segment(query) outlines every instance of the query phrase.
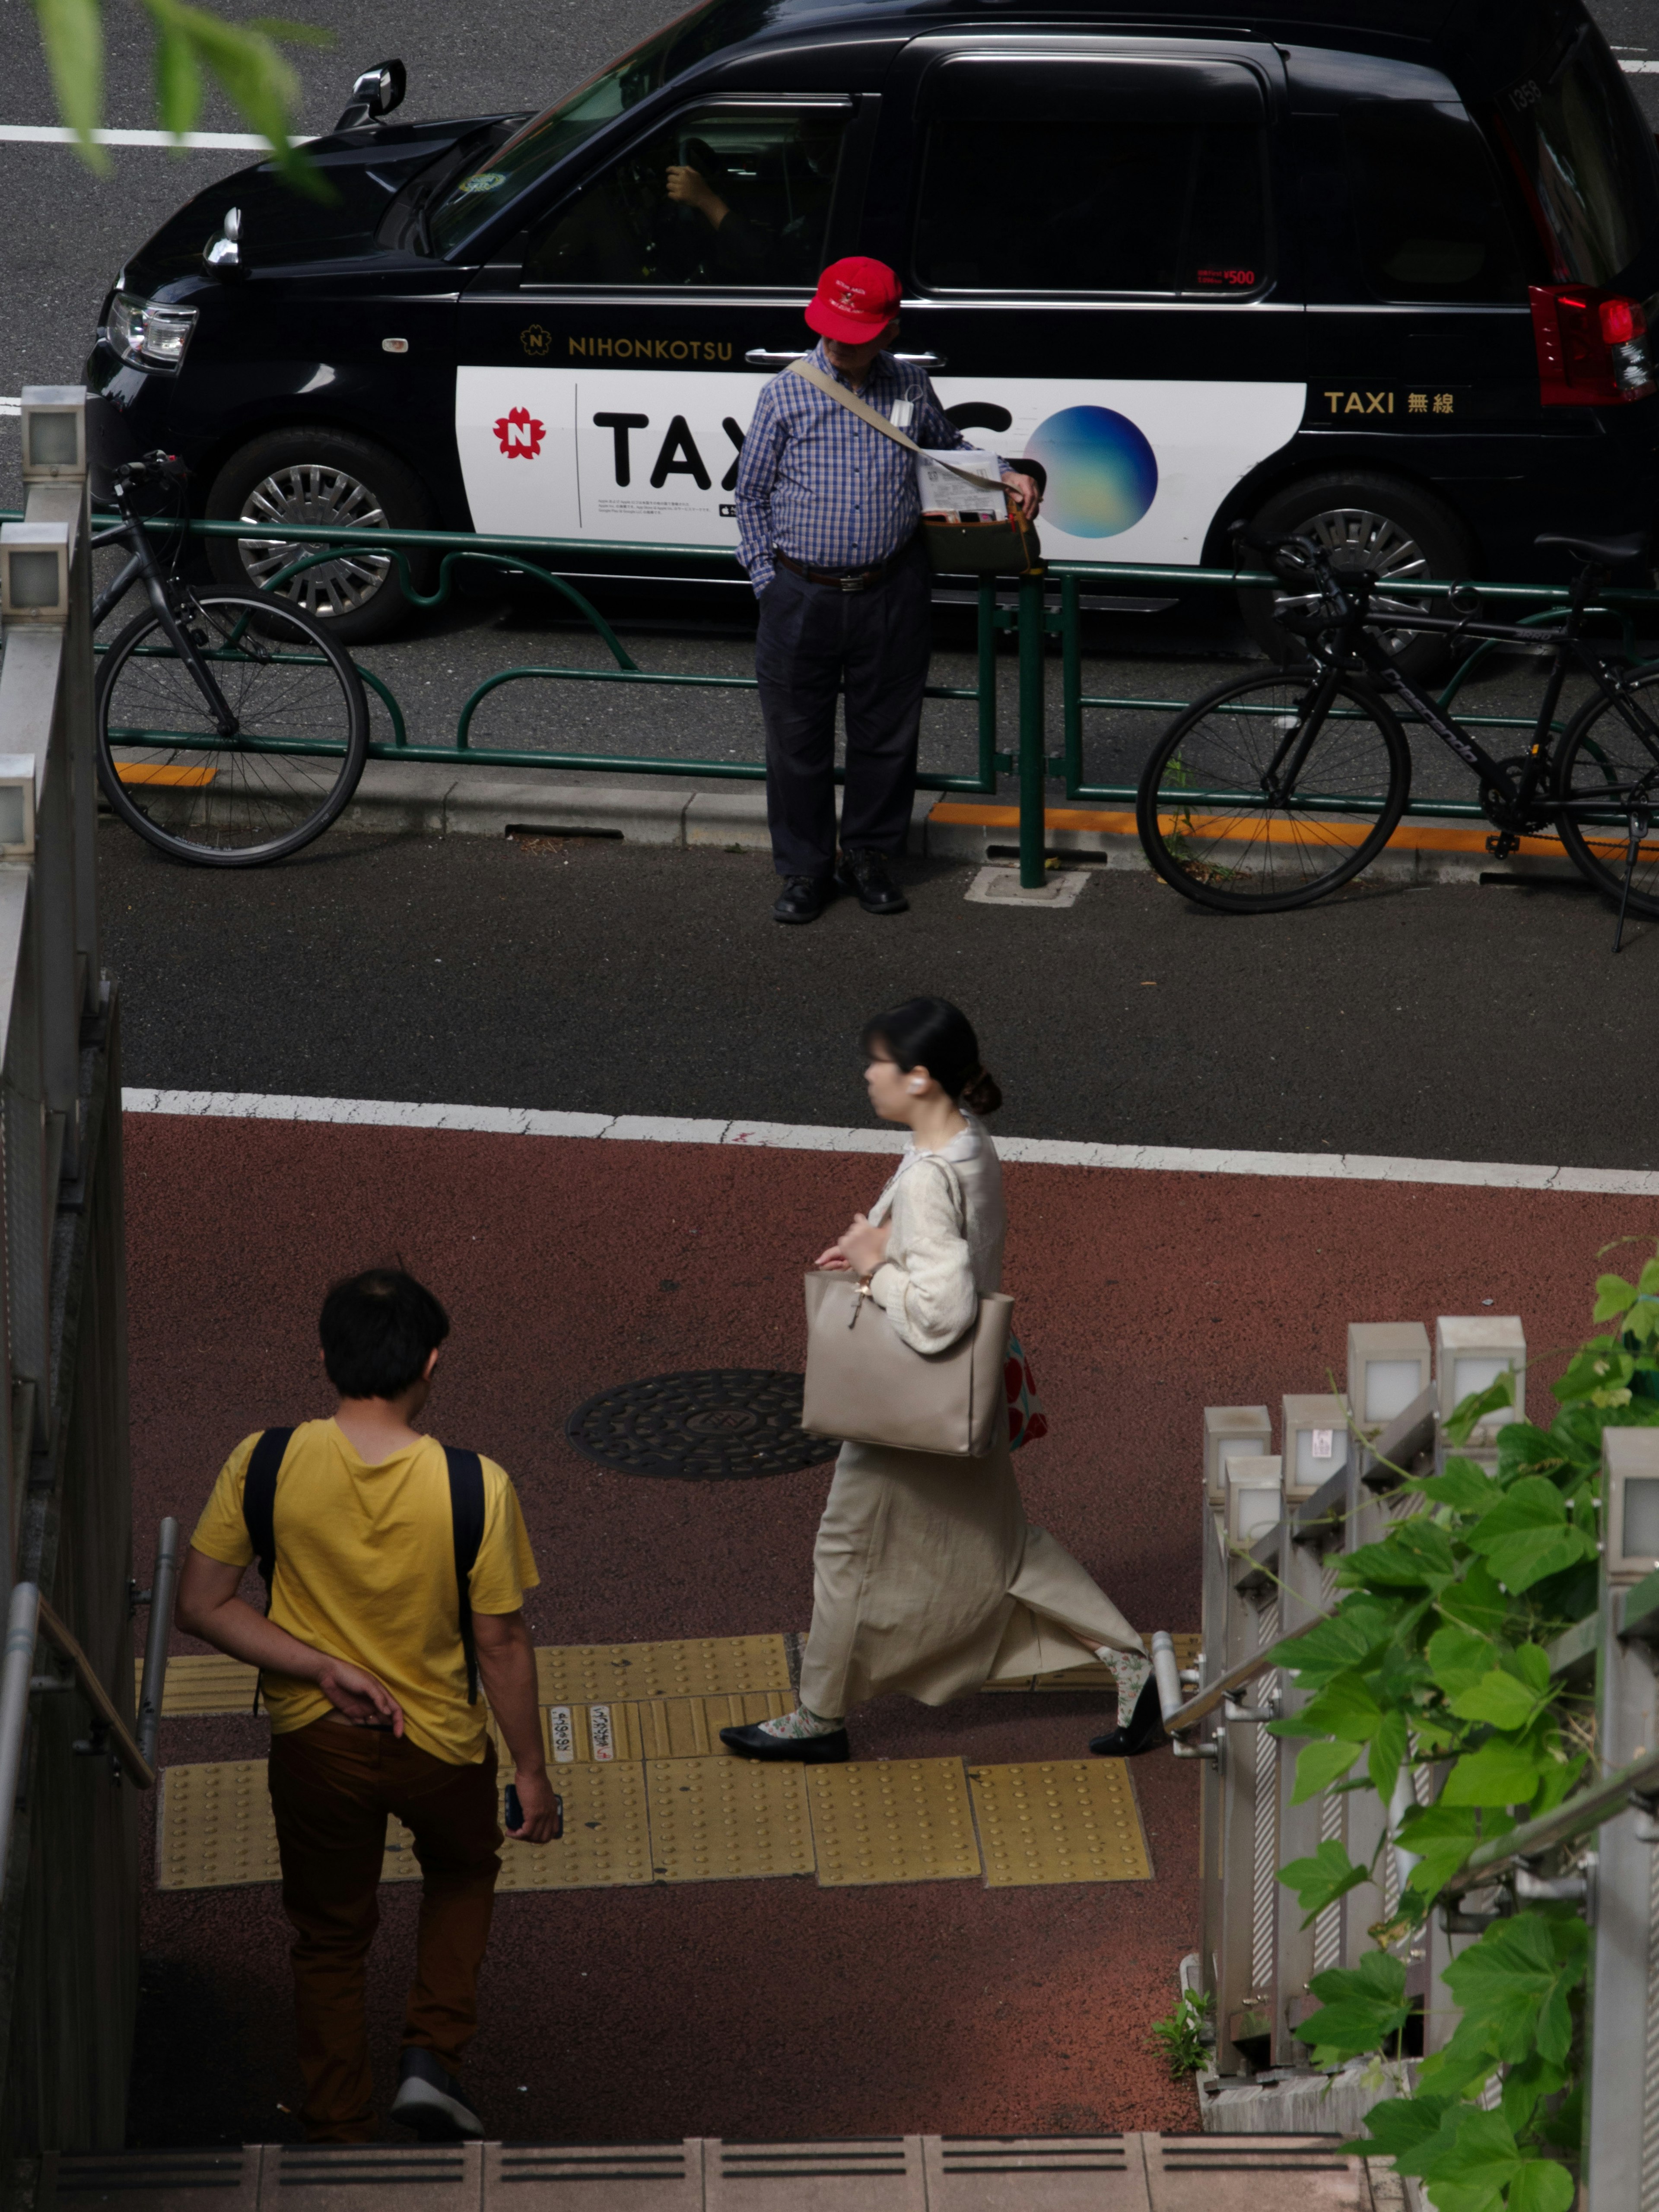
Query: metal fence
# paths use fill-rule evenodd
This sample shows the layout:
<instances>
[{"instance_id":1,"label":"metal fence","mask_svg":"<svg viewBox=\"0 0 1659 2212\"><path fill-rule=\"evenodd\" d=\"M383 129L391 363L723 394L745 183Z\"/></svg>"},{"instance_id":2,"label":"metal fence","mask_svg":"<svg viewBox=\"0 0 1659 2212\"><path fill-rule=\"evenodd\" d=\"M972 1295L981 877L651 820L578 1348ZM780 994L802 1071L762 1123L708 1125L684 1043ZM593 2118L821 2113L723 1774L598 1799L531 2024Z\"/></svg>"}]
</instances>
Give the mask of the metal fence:
<instances>
[{"instance_id":1,"label":"metal fence","mask_svg":"<svg viewBox=\"0 0 1659 2212\"><path fill-rule=\"evenodd\" d=\"M1419 1322L1351 1326L1346 1395L1286 1395L1274 1419L1266 1406L1211 1407L1204 1416L1202 1650L1197 1668L1182 1678L1168 1635L1154 1638L1154 1665L1176 1756L1202 1760L1202 1918L1197 1979L1212 2001L1213 2063L1204 2118L1216 2130L1309 2126L1353 2132L1369 2104L1401 2088L1374 2065L1316 2074L1297 2031L1318 2007L1308 1984L1327 1967L1357 1966L1392 1922L1413 1863L1385 1838L1410 1802L1431 1802L1437 1770L1406 1768L1392 1807L1368 1790L1335 1790L1292 1805L1295 1753L1261 1725L1307 1702L1265 1656L1335 1605L1338 1562L1424 1504L1397 1472L1442 1473L1449 1452L1490 1462L1496 1438L1489 1429L1448 1448L1443 1429L1456 1402L1504 1365L1514 1372L1516 1414L1525 1414L1527 1347L1518 1322L1488 1316L1440 1318L1433 1343ZM1464 1906L1480 1891L1489 1911L1540 1896L1578 1904L1592 1927L1585 2175L1589 2204L1654 2212L1659 2203L1659 1604L1627 1602L1658 1565L1659 1521L1643 1515L1659 1498L1659 1429L1608 1428L1604 1437L1599 1610L1547 1648L1556 1686L1595 1698L1597 1778L1558 1808L1473 1851L1425 1927L1396 1940L1417 2014L1415 2056L1443 2049L1459 2018L1443 1971L1486 1923ZM1327 1906L1310 1925L1277 1870L1329 1839L1343 1843L1352 1862L1375 1862L1376 1879ZM1589 1835L1595 1848L1560 1879L1562 1848Z\"/></svg>"},{"instance_id":2,"label":"metal fence","mask_svg":"<svg viewBox=\"0 0 1659 2212\"><path fill-rule=\"evenodd\" d=\"M1095 712L1178 714L1193 702L1185 697L1086 692L1083 683L1085 587L1147 584L1229 592L1282 589L1274 577L1247 570L1059 561L1020 577L980 579L969 594L976 613L976 681L970 686L928 685L926 697L975 705L978 754L972 775L922 772L919 787L959 797L995 795L1000 773L1015 775L1021 885L1032 890L1043 881L1050 787L1062 801L1133 809L1136 786L1088 781L1085 768L1085 715ZM352 549L392 561L411 606L430 611L447 603L461 562L487 565L539 581L586 622L613 659L611 668L532 664L500 670L473 688L460 708L452 743L413 742L396 691L380 672L359 668L391 721L392 738L370 743L370 757L379 760L763 781L764 763L476 745L472 725L483 702L503 686L529 681L755 691L754 677L643 670L580 587L581 571L556 565L569 556L736 562L730 548L383 529L259 525L259 544L294 545L296 557L263 586L270 591ZM1430 602L1473 590L1484 603L1535 608L1540 623L1569 601L1567 587L1540 584L1389 581L1390 594L1411 593ZM999 748L998 635L1012 635L1018 651L1018 729L1012 746ZM1624 650L1633 653L1637 616L1659 605L1659 592L1620 588L1604 592L1591 611L1622 626ZM1407 814L1456 822L1484 819L1478 799L1413 798ZM1447 708L1495 648L1483 642L1469 652L1439 693L1438 704ZM1060 750L1048 750L1049 640L1058 641ZM185 527L198 539L245 539L246 524L193 520ZM1467 714L1472 728L1532 732L1530 716ZM412 561L439 556L434 590L416 586ZM179 524L156 520L153 530L175 532ZM1132 831L1131 815L1111 826Z\"/></svg>"},{"instance_id":3,"label":"metal fence","mask_svg":"<svg viewBox=\"0 0 1659 2212\"><path fill-rule=\"evenodd\" d=\"M82 394L41 393L25 449L27 510L0 531L0 1121L5 1166L0 1182L0 1571L9 1594L0 1709L0 2194L10 2186L15 2159L40 2149L121 2142L137 1981L137 1792L153 1782L152 1765L133 1735L132 1603L117 994L100 972L96 904L90 577Z\"/></svg>"}]
</instances>

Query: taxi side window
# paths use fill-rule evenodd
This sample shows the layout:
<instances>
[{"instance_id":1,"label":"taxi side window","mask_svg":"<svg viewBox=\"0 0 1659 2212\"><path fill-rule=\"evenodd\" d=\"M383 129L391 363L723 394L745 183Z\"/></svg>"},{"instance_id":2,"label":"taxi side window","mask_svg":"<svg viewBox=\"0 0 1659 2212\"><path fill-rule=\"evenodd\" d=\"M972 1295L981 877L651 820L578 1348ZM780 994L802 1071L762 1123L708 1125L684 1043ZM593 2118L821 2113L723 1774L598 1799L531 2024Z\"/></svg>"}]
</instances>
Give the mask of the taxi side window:
<instances>
[{"instance_id":1,"label":"taxi side window","mask_svg":"<svg viewBox=\"0 0 1659 2212\"><path fill-rule=\"evenodd\" d=\"M1267 277L1269 253L1262 131L1255 121L1210 113L1193 100L1158 103L1163 111L1134 120L1119 82L1092 100L1073 84L1044 100L1036 86L1020 88L1019 114L939 115L928 125L916 217L914 261L916 281L927 291L1042 292L1236 296L1259 289Z\"/></svg>"},{"instance_id":2,"label":"taxi side window","mask_svg":"<svg viewBox=\"0 0 1659 2212\"><path fill-rule=\"evenodd\" d=\"M555 210L530 235L520 282L526 285L622 285L799 288L817 282L848 117L843 107L825 105L769 110L717 106L686 112L634 147Z\"/></svg>"},{"instance_id":3,"label":"taxi side window","mask_svg":"<svg viewBox=\"0 0 1659 2212\"><path fill-rule=\"evenodd\" d=\"M1492 160L1474 124L1460 108L1426 102L1395 101L1361 104L1346 111L1343 129L1365 278L1376 297L1389 301L1498 303L1524 300L1526 281Z\"/></svg>"}]
</instances>

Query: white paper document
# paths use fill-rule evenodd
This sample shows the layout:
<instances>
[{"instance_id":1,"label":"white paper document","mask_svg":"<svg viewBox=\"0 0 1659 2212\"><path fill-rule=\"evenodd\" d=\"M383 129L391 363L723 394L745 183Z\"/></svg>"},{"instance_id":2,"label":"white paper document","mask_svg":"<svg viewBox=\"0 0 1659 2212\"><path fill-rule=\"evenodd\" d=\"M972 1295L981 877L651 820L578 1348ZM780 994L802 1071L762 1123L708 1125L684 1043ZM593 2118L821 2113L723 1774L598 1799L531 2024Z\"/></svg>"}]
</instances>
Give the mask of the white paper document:
<instances>
[{"instance_id":1,"label":"white paper document","mask_svg":"<svg viewBox=\"0 0 1659 2212\"><path fill-rule=\"evenodd\" d=\"M996 455L970 448L947 452L922 451L917 457L918 489L923 514L949 520L1006 520L1006 503L995 489L1000 483L1000 465ZM961 468L992 489L983 490L952 471Z\"/></svg>"}]
</instances>

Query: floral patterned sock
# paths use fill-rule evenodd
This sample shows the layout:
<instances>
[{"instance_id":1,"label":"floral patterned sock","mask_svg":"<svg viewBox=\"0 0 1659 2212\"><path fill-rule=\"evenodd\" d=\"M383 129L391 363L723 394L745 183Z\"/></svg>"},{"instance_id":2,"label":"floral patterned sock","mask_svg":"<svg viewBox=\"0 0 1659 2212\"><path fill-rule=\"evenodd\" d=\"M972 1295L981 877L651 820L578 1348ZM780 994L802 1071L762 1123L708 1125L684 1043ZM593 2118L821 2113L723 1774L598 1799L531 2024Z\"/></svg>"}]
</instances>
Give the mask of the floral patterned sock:
<instances>
[{"instance_id":1,"label":"floral patterned sock","mask_svg":"<svg viewBox=\"0 0 1659 2212\"><path fill-rule=\"evenodd\" d=\"M1119 1714L1126 1718L1133 1711L1140 1692L1151 1673L1150 1660L1142 1653L1124 1652L1108 1647L1099 1647L1096 1656L1112 1669L1116 1678Z\"/></svg>"},{"instance_id":2,"label":"floral patterned sock","mask_svg":"<svg viewBox=\"0 0 1659 2212\"><path fill-rule=\"evenodd\" d=\"M772 1718L760 1724L763 1733L784 1740L811 1738L838 1731L845 1725L841 1718L825 1718L813 1713L803 1705L798 1706L794 1712Z\"/></svg>"}]
</instances>

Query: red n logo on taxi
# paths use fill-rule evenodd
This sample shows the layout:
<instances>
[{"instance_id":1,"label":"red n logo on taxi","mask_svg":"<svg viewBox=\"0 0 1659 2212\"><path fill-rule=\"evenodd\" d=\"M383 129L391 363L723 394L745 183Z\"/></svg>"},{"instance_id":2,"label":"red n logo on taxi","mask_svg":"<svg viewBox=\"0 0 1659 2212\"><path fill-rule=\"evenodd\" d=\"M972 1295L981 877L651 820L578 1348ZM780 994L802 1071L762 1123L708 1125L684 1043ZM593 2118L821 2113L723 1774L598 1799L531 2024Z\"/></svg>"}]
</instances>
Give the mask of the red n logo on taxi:
<instances>
[{"instance_id":1,"label":"red n logo on taxi","mask_svg":"<svg viewBox=\"0 0 1659 2212\"><path fill-rule=\"evenodd\" d=\"M539 454L544 434L544 422L532 416L526 409L520 407L512 410L494 422L493 428L503 455L507 458L534 459Z\"/></svg>"}]
</instances>

